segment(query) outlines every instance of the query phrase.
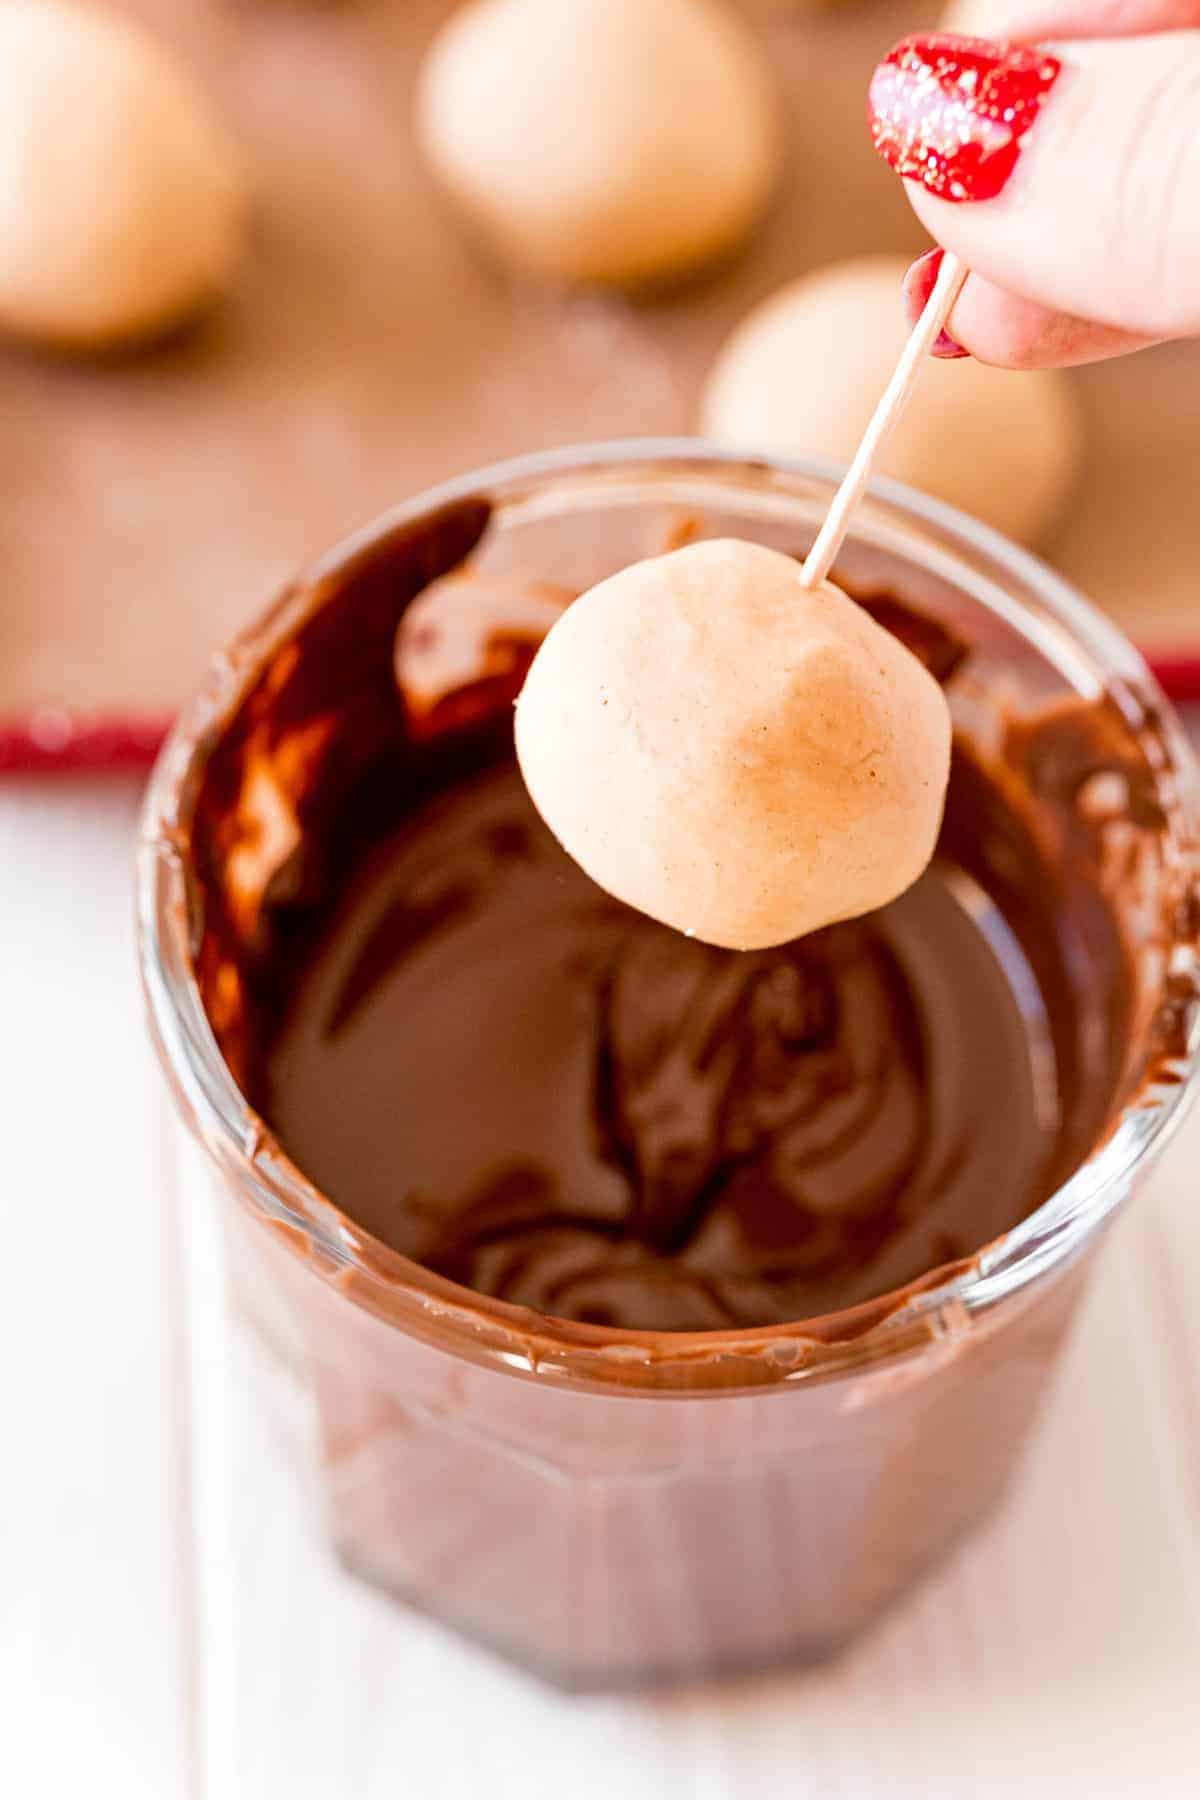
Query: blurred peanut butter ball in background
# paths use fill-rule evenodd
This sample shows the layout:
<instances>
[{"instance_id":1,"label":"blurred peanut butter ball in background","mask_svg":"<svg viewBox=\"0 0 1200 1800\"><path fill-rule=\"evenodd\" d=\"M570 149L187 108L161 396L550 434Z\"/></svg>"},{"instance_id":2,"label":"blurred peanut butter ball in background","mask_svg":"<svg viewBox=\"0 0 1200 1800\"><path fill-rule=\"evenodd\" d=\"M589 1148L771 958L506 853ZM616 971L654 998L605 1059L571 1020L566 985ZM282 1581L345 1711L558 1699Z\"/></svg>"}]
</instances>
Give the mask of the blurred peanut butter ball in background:
<instances>
[{"instance_id":1,"label":"blurred peanut butter ball in background","mask_svg":"<svg viewBox=\"0 0 1200 1800\"><path fill-rule=\"evenodd\" d=\"M771 296L739 325L716 359L703 396L700 426L705 435L728 447L784 454L819 454L844 462L852 457L908 334L900 293L907 259L888 256L856 259L808 275ZM1027 373L992 368L972 360L928 360L904 413L879 458L878 470L948 502L1018 539L1036 541L1060 511L1074 480L1081 454L1081 428L1068 378L1058 371Z\"/></svg>"},{"instance_id":2,"label":"blurred peanut butter ball in background","mask_svg":"<svg viewBox=\"0 0 1200 1800\"><path fill-rule=\"evenodd\" d=\"M227 286L242 244L247 187L238 152L190 79L140 27L116 14L62 0L0 0L0 329L62 348L96 349L160 334L199 309Z\"/></svg>"},{"instance_id":3,"label":"blurred peanut butter ball in background","mask_svg":"<svg viewBox=\"0 0 1200 1800\"><path fill-rule=\"evenodd\" d=\"M418 93L417 132L429 165L493 249L518 269L556 282L625 286L655 282L712 259L745 237L765 206L781 162L781 143L775 93L756 42L723 0L469 0L449 20L428 53Z\"/></svg>"}]
</instances>

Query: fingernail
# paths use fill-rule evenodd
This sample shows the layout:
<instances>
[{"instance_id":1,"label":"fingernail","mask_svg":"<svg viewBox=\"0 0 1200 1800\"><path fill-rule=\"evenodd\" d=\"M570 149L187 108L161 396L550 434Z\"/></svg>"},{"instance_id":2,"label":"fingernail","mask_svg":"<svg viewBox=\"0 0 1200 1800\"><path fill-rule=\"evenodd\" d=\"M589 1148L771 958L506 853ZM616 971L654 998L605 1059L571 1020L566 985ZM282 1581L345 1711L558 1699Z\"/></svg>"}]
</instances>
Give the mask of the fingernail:
<instances>
[{"instance_id":1,"label":"fingernail","mask_svg":"<svg viewBox=\"0 0 1200 1800\"><path fill-rule=\"evenodd\" d=\"M909 327L914 327L930 297L945 253L940 246L925 253L911 264L902 281L902 294ZM970 353L959 344L943 329L933 343L930 353L936 357L948 360L967 357Z\"/></svg>"},{"instance_id":2,"label":"fingernail","mask_svg":"<svg viewBox=\"0 0 1200 1800\"><path fill-rule=\"evenodd\" d=\"M874 146L894 170L948 201L973 202L991 199L1001 192L1016 166L1022 144L1061 71L1061 61L1047 51L966 37L934 35L907 37L896 45L876 70L870 86L869 111Z\"/></svg>"}]
</instances>

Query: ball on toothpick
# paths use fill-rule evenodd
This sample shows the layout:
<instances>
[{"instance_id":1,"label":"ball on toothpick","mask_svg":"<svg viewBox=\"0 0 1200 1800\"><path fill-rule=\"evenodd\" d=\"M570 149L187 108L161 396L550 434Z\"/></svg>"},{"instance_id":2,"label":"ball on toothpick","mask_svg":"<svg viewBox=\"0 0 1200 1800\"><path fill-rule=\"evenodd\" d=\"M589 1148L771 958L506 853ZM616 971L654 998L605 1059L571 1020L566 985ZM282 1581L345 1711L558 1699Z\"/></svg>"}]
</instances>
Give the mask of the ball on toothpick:
<instances>
[{"instance_id":1,"label":"ball on toothpick","mask_svg":"<svg viewBox=\"0 0 1200 1800\"><path fill-rule=\"evenodd\" d=\"M632 565L580 596L550 629L530 670L516 710L516 753L533 802L565 849L601 887L646 914L704 941L741 950L766 947L880 906L906 890L925 868L935 848L948 777L951 733L948 705L939 686L917 658L831 582L807 589L792 557L741 540L711 540Z\"/></svg>"}]
</instances>

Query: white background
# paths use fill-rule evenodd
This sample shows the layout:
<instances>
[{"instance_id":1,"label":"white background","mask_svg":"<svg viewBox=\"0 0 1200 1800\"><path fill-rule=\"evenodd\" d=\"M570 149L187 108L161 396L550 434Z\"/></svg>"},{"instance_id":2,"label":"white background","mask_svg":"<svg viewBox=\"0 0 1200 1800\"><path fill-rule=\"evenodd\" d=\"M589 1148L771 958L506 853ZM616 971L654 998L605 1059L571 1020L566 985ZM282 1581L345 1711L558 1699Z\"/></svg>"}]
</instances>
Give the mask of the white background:
<instances>
[{"instance_id":1,"label":"white background","mask_svg":"<svg viewBox=\"0 0 1200 1800\"><path fill-rule=\"evenodd\" d=\"M415 1800L533 1800L552 1791L580 1800L758 1800L764 1796L937 1800L996 1795L1195 1796L1200 1779L1200 1112L1114 1236L1032 1457L1006 1512L839 1665L639 1700L563 1699L378 1599L334 1572L248 1412L224 1323L212 1223L179 1164L143 1031L132 963L130 877L136 784L90 779L7 783L0 791L0 940L3 944L5 1178L0 1188L5 1274L0 1312L0 1793L25 1797L121 1794L125 1800L257 1800L413 1796Z\"/></svg>"}]
</instances>

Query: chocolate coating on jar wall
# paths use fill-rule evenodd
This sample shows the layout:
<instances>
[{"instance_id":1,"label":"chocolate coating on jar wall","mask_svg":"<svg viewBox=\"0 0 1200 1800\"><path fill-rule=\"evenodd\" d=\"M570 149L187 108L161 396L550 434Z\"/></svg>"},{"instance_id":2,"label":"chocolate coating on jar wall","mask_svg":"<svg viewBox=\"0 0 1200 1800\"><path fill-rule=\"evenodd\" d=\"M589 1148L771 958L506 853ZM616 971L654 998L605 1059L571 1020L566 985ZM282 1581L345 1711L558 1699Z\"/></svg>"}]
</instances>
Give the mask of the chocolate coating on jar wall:
<instances>
[{"instance_id":1,"label":"chocolate coating on jar wall","mask_svg":"<svg viewBox=\"0 0 1200 1800\"><path fill-rule=\"evenodd\" d=\"M987 753L958 738L939 858L915 888L883 911L774 950L742 956L690 941L611 900L564 855L537 818L512 764L511 703L534 645L497 627L483 646L483 678L429 703L401 703L392 676L391 638L411 596L470 551L487 526L481 512L449 514L351 571L261 677L213 756L197 814L197 863L221 898L207 917L199 958L209 1011L235 1072L287 1153L355 1225L451 1281L544 1314L627 1329L688 1330L787 1323L873 1302L967 1259L1041 1203L1090 1151L1126 1094L1135 981L1116 891L1156 842L1146 750L1111 698L1068 702L1013 724ZM888 595L871 610L951 682L966 652L943 627ZM259 864L244 893L229 878Z\"/></svg>"}]
</instances>

